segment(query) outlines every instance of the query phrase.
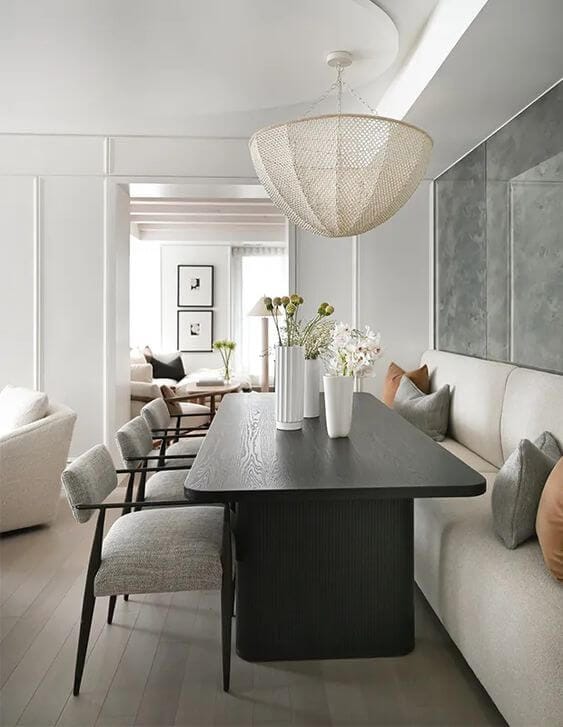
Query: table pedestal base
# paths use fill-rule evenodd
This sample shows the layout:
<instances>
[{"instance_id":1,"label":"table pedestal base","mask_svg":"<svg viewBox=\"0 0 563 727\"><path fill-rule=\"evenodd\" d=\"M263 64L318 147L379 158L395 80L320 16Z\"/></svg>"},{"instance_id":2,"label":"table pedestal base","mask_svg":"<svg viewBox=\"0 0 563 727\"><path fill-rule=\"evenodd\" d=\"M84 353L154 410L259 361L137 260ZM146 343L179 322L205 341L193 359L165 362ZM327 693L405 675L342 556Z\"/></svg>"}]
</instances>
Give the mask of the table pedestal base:
<instances>
[{"instance_id":1,"label":"table pedestal base","mask_svg":"<svg viewBox=\"0 0 563 727\"><path fill-rule=\"evenodd\" d=\"M237 568L236 646L239 656L249 661L371 657L404 655L414 648L413 563L413 499L318 500L240 503L237 507L236 530L238 559Z\"/></svg>"}]
</instances>

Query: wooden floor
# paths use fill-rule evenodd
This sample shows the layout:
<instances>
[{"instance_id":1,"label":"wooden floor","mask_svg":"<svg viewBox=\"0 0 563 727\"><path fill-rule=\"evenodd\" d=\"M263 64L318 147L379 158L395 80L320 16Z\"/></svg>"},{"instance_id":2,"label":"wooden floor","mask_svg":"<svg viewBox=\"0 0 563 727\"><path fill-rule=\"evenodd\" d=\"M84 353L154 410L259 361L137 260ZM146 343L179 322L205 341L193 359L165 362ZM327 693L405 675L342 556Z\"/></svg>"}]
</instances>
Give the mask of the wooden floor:
<instances>
[{"instance_id":1,"label":"wooden floor","mask_svg":"<svg viewBox=\"0 0 563 727\"><path fill-rule=\"evenodd\" d=\"M473 725L500 725L504 722L420 595L417 599L417 648L407 657L386 659L250 664L233 655L231 694L225 695L220 688L219 594L203 592L132 597L128 603L119 599L113 626L105 625L107 598L97 603L81 695L74 699L71 691L84 572L94 524L77 525L63 501L56 525L4 536L0 540L2 578L0 632L0 724L46 727L50 725L138 725L202 727L209 725L321 725Z\"/></svg>"}]
</instances>

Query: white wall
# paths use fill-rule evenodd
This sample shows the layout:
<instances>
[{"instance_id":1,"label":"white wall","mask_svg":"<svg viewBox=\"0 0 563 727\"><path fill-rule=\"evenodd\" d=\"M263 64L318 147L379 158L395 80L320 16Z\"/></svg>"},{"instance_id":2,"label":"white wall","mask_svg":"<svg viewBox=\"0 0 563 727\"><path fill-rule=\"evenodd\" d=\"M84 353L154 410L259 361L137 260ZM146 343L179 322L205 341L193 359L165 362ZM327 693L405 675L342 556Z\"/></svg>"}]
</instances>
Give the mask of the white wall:
<instances>
[{"instance_id":1,"label":"white wall","mask_svg":"<svg viewBox=\"0 0 563 727\"><path fill-rule=\"evenodd\" d=\"M214 265L214 305L212 309L214 313L213 339L230 338L230 269L231 251L229 245L182 245L166 244L161 246L161 284L162 306L162 348L166 351L177 351L177 265ZM183 353L184 366L187 372L202 368L219 368L221 359L216 352L210 353Z\"/></svg>"},{"instance_id":2,"label":"white wall","mask_svg":"<svg viewBox=\"0 0 563 727\"><path fill-rule=\"evenodd\" d=\"M234 184L254 182L254 174L245 139L151 138L0 134L0 216L3 222L0 243L2 280L0 287L0 386L13 383L44 389L50 397L72 407L79 415L70 454L74 456L100 441L113 449L115 432L127 415L129 404L128 367L128 206L124 187L130 182L166 183L219 182Z\"/></svg>"},{"instance_id":3,"label":"white wall","mask_svg":"<svg viewBox=\"0 0 563 727\"><path fill-rule=\"evenodd\" d=\"M335 320L362 326L368 325L382 334L383 357L377 364L375 378L362 381L362 389L380 396L387 366L392 359L407 370L417 366L422 352L428 348L430 337L430 258L429 236L431 216L430 195L431 182L424 180L419 188L403 208L387 223L357 238L326 239L301 230L296 230L296 290L306 298L304 313L308 316L313 314L319 302L328 301L335 306Z\"/></svg>"},{"instance_id":4,"label":"white wall","mask_svg":"<svg viewBox=\"0 0 563 727\"><path fill-rule=\"evenodd\" d=\"M367 325L381 332L383 355L376 367L376 378L364 380L364 390L380 395L387 367L390 361L394 361L402 367L409 370L418 366L421 353L429 347L431 327L430 312L430 270L431 258L429 240L431 213L430 192L432 183L425 180L404 207L386 223L359 237L358 260L358 323L362 326Z\"/></svg>"},{"instance_id":5,"label":"white wall","mask_svg":"<svg viewBox=\"0 0 563 727\"><path fill-rule=\"evenodd\" d=\"M145 345L149 345L156 351L161 350L162 346L161 317L161 247L158 241L146 240L140 240L131 236L130 245L130 339L131 345L143 349Z\"/></svg>"}]
</instances>

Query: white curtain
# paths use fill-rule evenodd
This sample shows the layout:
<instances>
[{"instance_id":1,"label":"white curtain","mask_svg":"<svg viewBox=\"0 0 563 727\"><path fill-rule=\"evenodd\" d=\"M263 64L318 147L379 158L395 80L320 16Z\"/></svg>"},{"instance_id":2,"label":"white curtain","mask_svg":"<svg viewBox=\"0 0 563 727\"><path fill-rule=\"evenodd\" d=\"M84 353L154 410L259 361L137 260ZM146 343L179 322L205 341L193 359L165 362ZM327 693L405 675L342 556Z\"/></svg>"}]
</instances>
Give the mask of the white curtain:
<instances>
[{"instance_id":1,"label":"white curtain","mask_svg":"<svg viewBox=\"0 0 563 727\"><path fill-rule=\"evenodd\" d=\"M237 344L234 359L235 371L245 374L250 374L253 380L257 381L260 368L260 319L248 318L247 314L262 295L283 295L287 293L288 279L287 248L279 246L242 246L232 248L231 271L231 327L233 339Z\"/></svg>"}]
</instances>

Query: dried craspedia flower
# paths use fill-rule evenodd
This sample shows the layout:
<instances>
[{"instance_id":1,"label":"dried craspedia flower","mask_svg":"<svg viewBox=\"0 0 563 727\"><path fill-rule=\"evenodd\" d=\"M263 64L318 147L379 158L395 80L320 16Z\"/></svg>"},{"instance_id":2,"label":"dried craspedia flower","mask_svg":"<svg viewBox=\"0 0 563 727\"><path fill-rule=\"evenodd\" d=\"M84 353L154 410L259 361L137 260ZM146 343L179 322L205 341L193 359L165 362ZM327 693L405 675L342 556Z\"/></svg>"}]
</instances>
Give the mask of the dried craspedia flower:
<instances>
[{"instance_id":1,"label":"dried craspedia flower","mask_svg":"<svg viewBox=\"0 0 563 727\"><path fill-rule=\"evenodd\" d=\"M277 296L273 298L273 305L277 307L278 307L282 304L282 300L281 297Z\"/></svg>"},{"instance_id":2,"label":"dried craspedia flower","mask_svg":"<svg viewBox=\"0 0 563 727\"><path fill-rule=\"evenodd\" d=\"M264 297L264 303L266 307L271 306L272 304L272 298L270 297Z\"/></svg>"},{"instance_id":3,"label":"dried craspedia flower","mask_svg":"<svg viewBox=\"0 0 563 727\"><path fill-rule=\"evenodd\" d=\"M301 301L300 298L300 296L296 294L292 294L290 297L290 302L294 305L299 305Z\"/></svg>"},{"instance_id":4,"label":"dried craspedia flower","mask_svg":"<svg viewBox=\"0 0 563 727\"><path fill-rule=\"evenodd\" d=\"M283 296L281 299L281 303L285 306L287 306L290 302L290 298L287 296Z\"/></svg>"},{"instance_id":5,"label":"dried craspedia flower","mask_svg":"<svg viewBox=\"0 0 563 727\"><path fill-rule=\"evenodd\" d=\"M286 307L286 311L287 315L291 317L295 314L296 310L296 306L293 302L289 302L287 306Z\"/></svg>"},{"instance_id":6,"label":"dried craspedia flower","mask_svg":"<svg viewBox=\"0 0 563 727\"><path fill-rule=\"evenodd\" d=\"M325 307L325 315L328 316L332 315L334 312L334 308L332 305L328 305L328 303Z\"/></svg>"},{"instance_id":7,"label":"dried craspedia flower","mask_svg":"<svg viewBox=\"0 0 563 727\"><path fill-rule=\"evenodd\" d=\"M231 351L235 349L236 347L236 343L233 341L224 341L224 346L226 349Z\"/></svg>"},{"instance_id":8,"label":"dried craspedia flower","mask_svg":"<svg viewBox=\"0 0 563 727\"><path fill-rule=\"evenodd\" d=\"M266 303L265 306L268 311L273 311L274 307L272 303Z\"/></svg>"}]
</instances>

